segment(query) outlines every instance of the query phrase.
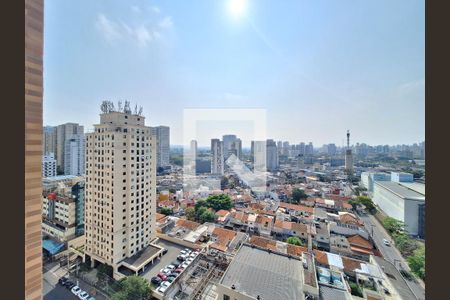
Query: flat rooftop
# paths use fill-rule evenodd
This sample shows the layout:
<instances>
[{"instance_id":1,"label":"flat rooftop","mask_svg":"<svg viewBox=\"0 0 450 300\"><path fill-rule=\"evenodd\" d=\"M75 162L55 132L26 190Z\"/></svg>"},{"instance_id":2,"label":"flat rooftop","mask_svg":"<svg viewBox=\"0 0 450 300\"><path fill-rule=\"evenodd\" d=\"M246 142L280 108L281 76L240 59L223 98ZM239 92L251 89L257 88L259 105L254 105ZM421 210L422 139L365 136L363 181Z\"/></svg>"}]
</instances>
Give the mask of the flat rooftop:
<instances>
[{"instance_id":1,"label":"flat rooftop","mask_svg":"<svg viewBox=\"0 0 450 300\"><path fill-rule=\"evenodd\" d=\"M386 181L378 181L374 184L380 186L388 190L402 198L413 200L421 200L425 201L425 195L419 193L413 189L405 185L405 183L401 183Z\"/></svg>"},{"instance_id":2,"label":"flat rooftop","mask_svg":"<svg viewBox=\"0 0 450 300\"><path fill-rule=\"evenodd\" d=\"M142 266L142 264L146 264L148 260L158 253L161 249L150 244L150 245L146 247L143 251L139 252L132 256L127 258L121 262L126 263L131 266L135 268L138 268Z\"/></svg>"},{"instance_id":3,"label":"flat rooftop","mask_svg":"<svg viewBox=\"0 0 450 300\"><path fill-rule=\"evenodd\" d=\"M230 264L221 281L221 284L230 288L233 284L237 291L241 292L256 298L259 295L263 299L301 300L303 295L302 288L302 273L303 267L301 261L293 258L289 258L282 255L252 247L244 244Z\"/></svg>"}]
</instances>

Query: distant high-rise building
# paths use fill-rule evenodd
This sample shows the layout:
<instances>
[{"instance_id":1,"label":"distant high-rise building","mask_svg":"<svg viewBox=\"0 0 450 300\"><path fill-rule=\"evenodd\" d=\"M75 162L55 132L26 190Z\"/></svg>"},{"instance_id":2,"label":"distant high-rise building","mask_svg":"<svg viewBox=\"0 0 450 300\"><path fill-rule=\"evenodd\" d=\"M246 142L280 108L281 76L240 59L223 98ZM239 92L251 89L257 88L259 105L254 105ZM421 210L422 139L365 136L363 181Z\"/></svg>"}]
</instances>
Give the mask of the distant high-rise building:
<instances>
[{"instance_id":1,"label":"distant high-rise building","mask_svg":"<svg viewBox=\"0 0 450 300\"><path fill-rule=\"evenodd\" d=\"M278 151L277 148L275 141L271 139L268 139L266 143L266 160L267 170L270 171L274 171L278 169L279 165Z\"/></svg>"},{"instance_id":2,"label":"distant high-rise building","mask_svg":"<svg viewBox=\"0 0 450 300\"><path fill-rule=\"evenodd\" d=\"M251 159L253 166L254 170L265 171L267 170L267 164L266 145L266 141L251 141Z\"/></svg>"},{"instance_id":3,"label":"distant high-rise building","mask_svg":"<svg viewBox=\"0 0 450 300\"><path fill-rule=\"evenodd\" d=\"M53 126L45 126L43 129L43 154L46 155L50 153L56 154L57 152L57 127Z\"/></svg>"},{"instance_id":4,"label":"distant high-rise building","mask_svg":"<svg viewBox=\"0 0 450 300\"><path fill-rule=\"evenodd\" d=\"M153 137L154 135L156 146L157 168L162 167L166 167L170 165L170 127L166 126L151 127Z\"/></svg>"},{"instance_id":5,"label":"distant high-rise building","mask_svg":"<svg viewBox=\"0 0 450 300\"><path fill-rule=\"evenodd\" d=\"M74 135L67 137L65 142L64 165L64 175L85 175L85 138L84 134L74 134Z\"/></svg>"},{"instance_id":6,"label":"distant high-rise building","mask_svg":"<svg viewBox=\"0 0 450 300\"><path fill-rule=\"evenodd\" d=\"M242 159L242 143L241 139L238 138L232 143L230 152L229 153L235 154L237 158Z\"/></svg>"},{"instance_id":7,"label":"distant high-rise building","mask_svg":"<svg viewBox=\"0 0 450 300\"><path fill-rule=\"evenodd\" d=\"M301 155L305 155L306 153L306 146L304 142L301 142L298 146L299 154Z\"/></svg>"},{"instance_id":8,"label":"distant high-rise building","mask_svg":"<svg viewBox=\"0 0 450 300\"><path fill-rule=\"evenodd\" d=\"M283 142L282 147L283 147L282 150L282 154L286 156L289 155L289 150L290 148L289 143L290 142L287 141Z\"/></svg>"},{"instance_id":9,"label":"distant high-rise building","mask_svg":"<svg viewBox=\"0 0 450 300\"><path fill-rule=\"evenodd\" d=\"M92 266L96 262L107 264L113 267L114 278L119 278L119 268L124 267L136 273L142 271L142 267L152 262L162 251L149 243L156 237L156 149L150 127L145 126L145 118L139 114L132 114L128 108L123 111L105 111L100 116L100 124L94 125L95 131L86 135L85 235L86 239L85 254L90 259ZM144 251L150 247L152 255L139 257L139 262L134 259L135 255Z\"/></svg>"},{"instance_id":10,"label":"distant high-rise building","mask_svg":"<svg viewBox=\"0 0 450 300\"><path fill-rule=\"evenodd\" d=\"M223 142L218 139L211 139L211 173L214 174L223 175L224 173L224 147Z\"/></svg>"},{"instance_id":11,"label":"distant high-rise building","mask_svg":"<svg viewBox=\"0 0 450 300\"><path fill-rule=\"evenodd\" d=\"M345 151L345 170L349 173L353 173L353 157L352 150L350 147L350 134L348 130L347 133L347 147Z\"/></svg>"},{"instance_id":12,"label":"distant high-rise building","mask_svg":"<svg viewBox=\"0 0 450 300\"><path fill-rule=\"evenodd\" d=\"M195 161L197 158L197 153L198 145L196 140L191 140L190 145L190 153L191 159Z\"/></svg>"},{"instance_id":13,"label":"distant high-rise building","mask_svg":"<svg viewBox=\"0 0 450 300\"><path fill-rule=\"evenodd\" d=\"M337 153L337 148L335 144L333 143L327 145L327 149L328 155L333 156L335 156Z\"/></svg>"},{"instance_id":14,"label":"distant high-rise building","mask_svg":"<svg viewBox=\"0 0 450 300\"><path fill-rule=\"evenodd\" d=\"M236 135L223 135L222 139L223 143L223 145L224 159L226 160L233 152L232 153L233 148L233 144L237 138Z\"/></svg>"},{"instance_id":15,"label":"distant high-rise building","mask_svg":"<svg viewBox=\"0 0 450 300\"><path fill-rule=\"evenodd\" d=\"M56 132L57 136L56 140L57 146L56 153L57 167L59 171L64 172L65 162L65 153L66 139L74 135L79 134L84 134L84 127L76 123L68 123L62 124L57 126L57 130Z\"/></svg>"},{"instance_id":16,"label":"distant high-rise building","mask_svg":"<svg viewBox=\"0 0 450 300\"><path fill-rule=\"evenodd\" d=\"M278 141L277 144L278 154L281 155L282 155L282 147L283 143L282 141Z\"/></svg>"},{"instance_id":17,"label":"distant high-rise building","mask_svg":"<svg viewBox=\"0 0 450 300\"><path fill-rule=\"evenodd\" d=\"M53 153L49 153L49 154L43 156L42 161L42 177L49 177L56 176L57 174L57 163L54 157L54 155Z\"/></svg>"}]
</instances>

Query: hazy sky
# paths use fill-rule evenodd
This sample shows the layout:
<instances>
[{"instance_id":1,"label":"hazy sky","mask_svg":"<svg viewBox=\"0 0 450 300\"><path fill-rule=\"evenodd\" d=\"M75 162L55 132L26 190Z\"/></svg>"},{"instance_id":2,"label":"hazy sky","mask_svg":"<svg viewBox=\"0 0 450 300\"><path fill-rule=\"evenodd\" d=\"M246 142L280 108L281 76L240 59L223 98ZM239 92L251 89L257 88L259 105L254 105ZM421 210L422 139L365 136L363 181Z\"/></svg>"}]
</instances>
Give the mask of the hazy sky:
<instances>
[{"instance_id":1,"label":"hazy sky","mask_svg":"<svg viewBox=\"0 0 450 300\"><path fill-rule=\"evenodd\" d=\"M312 141L316 147L328 142L342 145L347 129L351 131L352 143L387 144L407 144L423 141L425 137L424 52L424 1L409 0L399 1L386 0L360 1L351 0L307 1L247 0L243 11L239 15L230 10L229 1L196 0L188 1L104 1L96 0L62 1L46 1L45 10L44 94L44 125L55 125L67 122L79 122L88 129L99 120L101 100L129 100L143 106L147 125L167 125L171 127L171 144L182 144L183 108L267 108L267 136L276 140L288 140L292 143ZM241 134L236 126L231 126L228 133L222 124L218 128L198 129L203 134L209 135L198 145L209 145L208 140L224 133Z\"/></svg>"}]
</instances>

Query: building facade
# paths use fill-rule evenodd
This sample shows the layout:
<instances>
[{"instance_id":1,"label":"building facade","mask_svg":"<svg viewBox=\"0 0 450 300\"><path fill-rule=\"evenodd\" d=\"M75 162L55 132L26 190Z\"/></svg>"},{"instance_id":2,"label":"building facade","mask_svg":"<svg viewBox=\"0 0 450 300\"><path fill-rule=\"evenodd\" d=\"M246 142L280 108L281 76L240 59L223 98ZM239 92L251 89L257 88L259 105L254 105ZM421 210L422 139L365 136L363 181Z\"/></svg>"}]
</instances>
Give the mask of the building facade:
<instances>
[{"instance_id":1,"label":"building facade","mask_svg":"<svg viewBox=\"0 0 450 300\"><path fill-rule=\"evenodd\" d=\"M64 175L84 175L85 171L85 138L84 134L76 134L67 138L65 142L64 161Z\"/></svg>"},{"instance_id":2,"label":"building facade","mask_svg":"<svg viewBox=\"0 0 450 300\"><path fill-rule=\"evenodd\" d=\"M162 167L162 168L166 167L170 165L170 127L166 126L151 127L152 134L154 138L156 149L156 156L157 168Z\"/></svg>"},{"instance_id":3,"label":"building facade","mask_svg":"<svg viewBox=\"0 0 450 300\"><path fill-rule=\"evenodd\" d=\"M274 140L269 139L266 143L266 162L267 170L270 171L275 171L278 169L279 165L279 161L278 152L276 144Z\"/></svg>"},{"instance_id":4,"label":"building facade","mask_svg":"<svg viewBox=\"0 0 450 300\"><path fill-rule=\"evenodd\" d=\"M44 155L42 159L42 177L49 177L56 176L57 174L57 162L54 157L54 154L52 153L47 154L49 155Z\"/></svg>"},{"instance_id":5,"label":"building facade","mask_svg":"<svg viewBox=\"0 0 450 300\"><path fill-rule=\"evenodd\" d=\"M223 143L223 147L224 157L225 161L232 153L233 145L238 136L234 135L223 135L222 139Z\"/></svg>"},{"instance_id":6,"label":"building facade","mask_svg":"<svg viewBox=\"0 0 450 300\"><path fill-rule=\"evenodd\" d=\"M224 146L223 142L218 139L211 139L211 174L222 175L224 174Z\"/></svg>"},{"instance_id":7,"label":"building facade","mask_svg":"<svg viewBox=\"0 0 450 300\"><path fill-rule=\"evenodd\" d=\"M57 166L58 170L64 173L65 162L65 158L66 140L74 135L80 134L84 134L84 127L76 123L68 123L62 124L57 126L56 133L57 134L56 139L57 146L56 153Z\"/></svg>"},{"instance_id":8,"label":"building facade","mask_svg":"<svg viewBox=\"0 0 450 300\"><path fill-rule=\"evenodd\" d=\"M52 153L56 154L57 150L57 127L53 126L45 126L43 129L43 154L46 155Z\"/></svg>"},{"instance_id":9,"label":"building facade","mask_svg":"<svg viewBox=\"0 0 450 300\"><path fill-rule=\"evenodd\" d=\"M98 262L110 265L114 270L114 277L118 278L118 269L126 259L145 249L156 236L155 220L156 208L156 148L150 127L145 126L145 118L139 114L112 111L101 113L100 118L100 124L94 125L95 131L86 135L85 233L86 239L85 252L93 265Z\"/></svg>"}]
</instances>

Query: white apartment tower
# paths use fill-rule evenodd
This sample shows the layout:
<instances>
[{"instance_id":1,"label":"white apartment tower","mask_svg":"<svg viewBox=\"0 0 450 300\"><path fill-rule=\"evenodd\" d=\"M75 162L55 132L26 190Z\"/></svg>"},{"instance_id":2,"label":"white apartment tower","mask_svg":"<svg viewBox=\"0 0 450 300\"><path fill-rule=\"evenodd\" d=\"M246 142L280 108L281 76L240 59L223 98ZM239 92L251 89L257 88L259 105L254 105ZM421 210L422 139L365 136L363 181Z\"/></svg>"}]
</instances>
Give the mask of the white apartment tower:
<instances>
[{"instance_id":1,"label":"white apartment tower","mask_svg":"<svg viewBox=\"0 0 450 300\"><path fill-rule=\"evenodd\" d=\"M62 171L64 171L65 161L65 151L66 139L70 137L75 134L84 134L84 127L76 123L67 123L63 124L57 126L56 131L56 153L57 167Z\"/></svg>"},{"instance_id":2,"label":"white apartment tower","mask_svg":"<svg viewBox=\"0 0 450 300\"><path fill-rule=\"evenodd\" d=\"M57 165L56 167L57 163L54 157L54 154L52 153L47 154L49 155L44 155L42 159L42 177L52 177L57 175L57 169L56 171Z\"/></svg>"},{"instance_id":3,"label":"white apartment tower","mask_svg":"<svg viewBox=\"0 0 450 300\"><path fill-rule=\"evenodd\" d=\"M266 143L266 156L267 162L266 160L267 170L269 171L273 171L277 170L279 166L279 162L277 146L274 140L269 139Z\"/></svg>"},{"instance_id":4,"label":"white apartment tower","mask_svg":"<svg viewBox=\"0 0 450 300\"><path fill-rule=\"evenodd\" d=\"M211 174L223 175L224 173L224 143L218 139L211 139Z\"/></svg>"},{"instance_id":5,"label":"white apartment tower","mask_svg":"<svg viewBox=\"0 0 450 300\"><path fill-rule=\"evenodd\" d=\"M157 168L161 167L165 167L169 166L170 160L169 162L170 156L170 127L166 126L158 126L153 128L152 126L151 131L155 141L156 147L156 156Z\"/></svg>"},{"instance_id":6,"label":"white apartment tower","mask_svg":"<svg viewBox=\"0 0 450 300\"><path fill-rule=\"evenodd\" d=\"M156 237L155 217L156 211L156 186L155 147L150 127L145 126L145 118L138 113L132 114L130 110L116 111L101 107L104 113L100 114L100 124L94 125L94 132L86 134L86 162L85 227L86 243L85 252L91 260L93 266L95 262L106 263L114 268L114 278L120 277L117 269L126 263L126 259L131 257L150 246L150 242Z\"/></svg>"},{"instance_id":7,"label":"white apartment tower","mask_svg":"<svg viewBox=\"0 0 450 300\"><path fill-rule=\"evenodd\" d=\"M64 175L75 175L77 176L84 175L85 171L85 138L84 134L75 134L66 138L65 142L64 163Z\"/></svg>"}]
</instances>

